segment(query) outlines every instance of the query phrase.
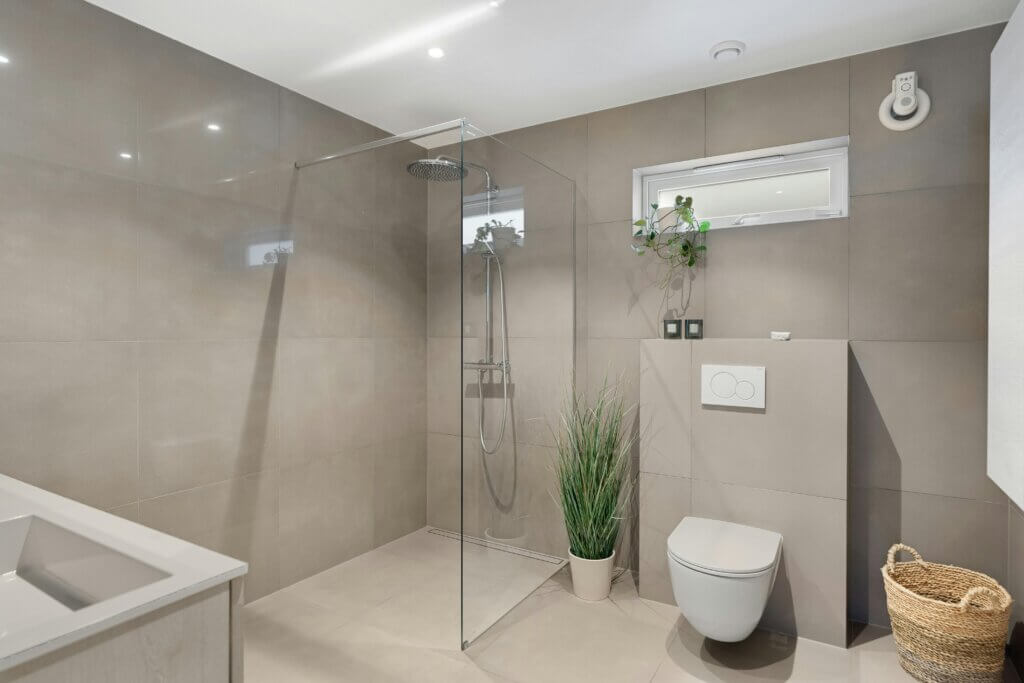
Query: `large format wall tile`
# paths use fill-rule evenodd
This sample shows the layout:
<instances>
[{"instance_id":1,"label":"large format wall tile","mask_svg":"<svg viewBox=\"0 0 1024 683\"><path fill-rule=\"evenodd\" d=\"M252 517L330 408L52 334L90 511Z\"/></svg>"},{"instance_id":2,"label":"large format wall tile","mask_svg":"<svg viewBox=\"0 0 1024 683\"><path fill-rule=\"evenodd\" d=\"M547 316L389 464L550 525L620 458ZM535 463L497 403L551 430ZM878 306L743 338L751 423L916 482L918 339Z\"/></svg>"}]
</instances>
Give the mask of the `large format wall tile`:
<instances>
[{"instance_id":1,"label":"large format wall tile","mask_svg":"<svg viewBox=\"0 0 1024 683\"><path fill-rule=\"evenodd\" d=\"M245 580L245 597L249 602L280 588L279 559L280 548L278 531L279 511L278 500L279 478L276 469L145 500L141 503L141 522L147 526L250 563Z\"/></svg>"},{"instance_id":2,"label":"large format wall tile","mask_svg":"<svg viewBox=\"0 0 1024 683\"><path fill-rule=\"evenodd\" d=\"M138 219L135 184L106 176L4 154L0 156L0 182L5 190L0 195L0 328L1 340L126 340L135 338L138 297Z\"/></svg>"},{"instance_id":3,"label":"large format wall tile","mask_svg":"<svg viewBox=\"0 0 1024 683\"><path fill-rule=\"evenodd\" d=\"M380 546L426 525L427 447L423 434L419 432L405 437L384 441L376 445L373 464L373 546Z\"/></svg>"},{"instance_id":4,"label":"large format wall tile","mask_svg":"<svg viewBox=\"0 0 1024 683\"><path fill-rule=\"evenodd\" d=\"M989 503L966 499L881 489L851 488L849 515L849 576L848 597L850 616L853 621L889 625L880 567L885 563L887 551L893 543L902 542L915 548L929 561L957 565L986 573L1002 583L1006 578L1007 556L1007 507L1005 503Z\"/></svg>"},{"instance_id":5,"label":"large format wall tile","mask_svg":"<svg viewBox=\"0 0 1024 683\"><path fill-rule=\"evenodd\" d=\"M849 60L841 59L707 88L707 157L801 142L849 135Z\"/></svg>"},{"instance_id":6,"label":"large format wall tile","mask_svg":"<svg viewBox=\"0 0 1024 683\"><path fill-rule=\"evenodd\" d=\"M766 628L845 647L847 626L846 603L846 501L704 481L694 480L692 490L692 514L768 529L784 535L782 557L774 588L761 623Z\"/></svg>"},{"instance_id":7,"label":"large format wall tile","mask_svg":"<svg viewBox=\"0 0 1024 683\"><path fill-rule=\"evenodd\" d=\"M141 345L139 388L140 468L144 498L178 491L237 477L276 466L279 458L279 429L272 403L276 340L212 342L150 342Z\"/></svg>"},{"instance_id":8,"label":"large format wall tile","mask_svg":"<svg viewBox=\"0 0 1024 683\"><path fill-rule=\"evenodd\" d=\"M985 184L857 197L851 201L850 257L850 338L860 340L981 340L985 338L987 318L987 191Z\"/></svg>"},{"instance_id":9,"label":"large format wall tile","mask_svg":"<svg viewBox=\"0 0 1024 683\"><path fill-rule=\"evenodd\" d=\"M588 116L588 133L587 164L589 220L593 223L622 220L624 232L632 213L632 169L649 165L695 159L705 157L705 91L694 91L593 113Z\"/></svg>"},{"instance_id":10,"label":"large format wall tile","mask_svg":"<svg viewBox=\"0 0 1024 683\"><path fill-rule=\"evenodd\" d=\"M139 259L140 335L142 339L191 339L254 338L263 334L276 335L284 306L283 299L288 275L286 262L276 263L250 265L250 250L261 244L273 244L288 236L277 227L272 213L237 203L154 185L141 185L139 189L140 218Z\"/></svg>"},{"instance_id":11,"label":"large format wall tile","mask_svg":"<svg viewBox=\"0 0 1024 683\"><path fill-rule=\"evenodd\" d=\"M459 532L461 525L461 507L464 495L466 509L475 509L478 490L476 486L469 486L462 488L460 437L455 435L428 433L426 438L427 450L427 480L426 523L431 526L455 532ZM467 480L475 481L474 474L467 472Z\"/></svg>"},{"instance_id":12,"label":"large format wall tile","mask_svg":"<svg viewBox=\"0 0 1024 683\"><path fill-rule=\"evenodd\" d=\"M148 182L275 208L280 201L281 175L273 170L277 163L280 87L195 50L184 49L180 43L150 31L140 31L138 60L139 78L138 114L139 118L139 178ZM209 130L208 125L220 126L218 131Z\"/></svg>"},{"instance_id":13,"label":"large format wall tile","mask_svg":"<svg viewBox=\"0 0 1024 683\"><path fill-rule=\"evenodd\" d=\"M851 193L861 195L912 189L987 182L988 167L989 54L1003 28L997 25L855 56L850 59ZM910 131L894 132L883 127L878 119L879 104L890 91L894 74L909 70L917 70L920 85L929 95L934 103L929 117L918 127Z\"/></svg>"},{"instance_id":14,"label":"large format wall tile","mask_svg":"<svg viewBox=\"0 0 1024 683\"><path fill-rule=\"evenodd\" d=\"M288 585L345 561L374 547L374 450L372 446L346 448L338 453L312 458L299 464L285 467L281 470L279 500L280 509L279 538L281 584Z\"/></svg>"},{"instance_id":15,"label":"large format wall tile","mask_svg":"<svg viewBox=\"0 0 1024 683\"><path fill-rule=\"evenodd\" d=\"M10 343L0 344L0 447L0 472L99 508L109 508L139 500L139 476L137 451L138 389L137 347L130 343Z\"/></svg>"},{"instance_id":16,"label":"large format wall tile","mask_svg":"<svg viewBox=\"0 0 1024 683\"><path fill-rule=\"evenodd\" d=\"M851 395L851 469L854 486L884 488L999 502L1004 496L986 475L986 350L983 342L852 342Z\"/></svg>"},{"instance_id":17,"label":"large format wall tile","mask_svg":"<svg viewBox=\"0 0 1024 683\"><path fill-rule=\"evenodd\" d=\"M426 340L421 337L404 337L400 338L379 338L374 340L373 369L374 415L373 421L377 443L411 435L424 435L426 428L427 413L426 402L426 388L424 368L426 361Z\"/></svg>"},{"instance_id":18,"label":"large format wall tile","mask_svg":"<svg viewBox=\"0 0 1024 683\"><path fill-rule=\"evenodd\" d=\"M675 604L671 583L667 554L667 538L676 527L691 511L691 479L659 475L641 472L639 479L639 590L641 597L669 604Z\"/></svg>"},{"instance_id":19,"label":"large format wall tile","mask_svg":"<svg viewBox=\"0 0 1024 683\"><path fill-rule=\"evenodd\" d=\"M641 427L640 462L641 472L684 477L690 476L691 466L691 357L692 345L690 341L668 340L641 340L640 345L640 423Z\"/></svg>"},{"instance_id":20,"label":"large format wall tile","mask_svg":"<svg viewBox=\"0 0 1024 683\"><path fill-rule=\"evenodd\" d=\"M373 239L374 256L372 314L372 335L380 337L417 337L421 339L425 336L427 323L426 273L427 265L425 256L426 242L425 235L419 235L410 231L409 236L398 233L375 233Z\"/></svg>"},{"instance_id":21,"label":"large format wall tile","mask_svg":"<svg viewBox=\"0 0 1024 683\"><path fill-rule=\"evenodd\" d=\"M312 459L368 447L375 442L374 364L377 352L371 339L286 339L281 340L277 356L279 365L275 376L274 401L280 421L282 466L306 462Z\"/></svg>"},{"instance_id":22,"label":"large format wall tile","mask_svg":"<svg viewBox=\"0 0 1024 683\"><path fill-rule=\"evenodd\" d=\"M702 267L675 275L667 286L662 286L669 271L652 253L638 255L632 251L628 222L592 224L587 230L588 275L586 296L588 337L649 338L661 336L662 319L704 318L706 269Z\"/></svg>"},{"instance_id":23,"label":"large format wall tile","mask_svg":"<svg viewBox=\"0 0 1024 683\"><path fill-rule=\"evenodd\" d=\"M0 26L4 27L4 53L11 61L3 67L3 86L0 90L0 108L5 114L0 130L0 150L123 177L133 177L136 171L139 73L137 62L139 27L88 3L59 0L8 0L0 5ZM132 159L121 159L122 152L134 155Z\"/></svg>"},{"instance_id":24,"label":"large format wall tile","mask_svg":"<svg viewBox=\"0 0 1024 683\"><path fill-rule=\"evenodd\" d=\"M817 221L712 230L707 239L708 253L704 276L705 337L767 337L772 330L790 331L796 339L848 338L849 266L848 221L843 218Z\"/></svg>"},{"instance_id":25,"label":"large format wall tile","mask_svg":"<svg viewBox=\"0 0 1024 683\"><path fill-rule=\"evenodd\" d=\"M768 489L845 499L847 487L847 342L837 340L797 340L786 342L763 340L705 340L693 344L691 382L693 409L692 477ZM766 367L765 410L747 410L701 404L701 364L752 365Z\"/></svg>"},{"instance_id":26,"label":"large format wall tile","mask_svg":"<svg viewBox=\"0 0 1024 683\"><path fill-rule=\"evenodd\" d=\"M292 222L290 235L294 240L294 254L287 257L287 272L281 326L283 336L370 337L372 333L375 253L373 231L348 227L332 221L316 222L298 218Z\"/></svg>"}]
</instances>

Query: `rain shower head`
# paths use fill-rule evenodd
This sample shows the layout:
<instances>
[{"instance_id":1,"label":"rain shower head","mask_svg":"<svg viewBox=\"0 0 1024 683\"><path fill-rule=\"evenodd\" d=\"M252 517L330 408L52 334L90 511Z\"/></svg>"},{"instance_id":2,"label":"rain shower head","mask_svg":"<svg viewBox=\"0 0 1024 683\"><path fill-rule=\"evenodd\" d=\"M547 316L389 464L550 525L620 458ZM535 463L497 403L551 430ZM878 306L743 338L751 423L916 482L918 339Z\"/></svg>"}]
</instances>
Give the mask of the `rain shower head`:
<instances>
[{"instance_id":1,"label":"rain shower head","mask_svg":"<svg viewBox=\"0 0 1024 683\"><path fill-rule=\"evenodd\" d=\"M414 161L407 166L407 171L412 175L418 178L430 181L448 182L457 181L465 178L468 174L468 168L476 168L485 175L485 187L488 195L496 194L499 188L493 181L489 170L482 165L467 161L461 161L443 155L432 159L422 159Z\"/></svg>"},{"instance_id":2,"label":"rain shower head","mask_svg":"<svg viewBox=\"0 0 1024 683\"><path fill-rule=\"evenodd\" d=\"M456 181L465 178L468 174L468 169L463 165L456 162L441 158L434 159L422 159L414 161L407 166L407 171L412 175L418 178L430 181L447 182Z\"/></svg>"}]
</instances>

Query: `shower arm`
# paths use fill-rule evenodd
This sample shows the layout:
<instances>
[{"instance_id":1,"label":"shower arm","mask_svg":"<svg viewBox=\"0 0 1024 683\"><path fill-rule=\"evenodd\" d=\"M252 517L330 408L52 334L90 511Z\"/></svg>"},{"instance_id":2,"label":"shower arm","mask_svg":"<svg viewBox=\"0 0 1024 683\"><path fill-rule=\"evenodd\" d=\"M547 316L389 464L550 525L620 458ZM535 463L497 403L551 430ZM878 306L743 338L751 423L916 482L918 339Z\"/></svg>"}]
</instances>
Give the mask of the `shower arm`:
<instances>
[{"instance_id":1,"label":"shower arm","mask_svg":"<svg viewBox=\"0 0 1024 683\"><path fill-rule=\"evenodd\" d=\"M446 155L439 155L436 159L453 162L457 164L474 168L482 172L485 176L486 191L490 194L498 191L499 188L493 183L491 174L487 168L479 164L454 158Z\"/></svg>"}]
</instances>

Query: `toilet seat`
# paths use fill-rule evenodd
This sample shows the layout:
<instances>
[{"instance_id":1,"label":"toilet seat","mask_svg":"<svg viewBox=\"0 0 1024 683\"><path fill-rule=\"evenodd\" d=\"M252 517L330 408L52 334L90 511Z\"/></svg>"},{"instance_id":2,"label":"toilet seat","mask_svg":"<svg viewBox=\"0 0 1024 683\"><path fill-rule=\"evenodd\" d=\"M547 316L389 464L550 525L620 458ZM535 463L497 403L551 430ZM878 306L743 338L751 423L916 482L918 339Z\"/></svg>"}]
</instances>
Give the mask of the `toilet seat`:
<instances>
[{"instance_id":1,"label":"toilet seat","mask_svg":"<svg viewBox=\"0 0 1024 683\"><path fill-rule=\"evenodd\" d=\"M695 571L723 577L749 578L774 570L782 543L782 536L778 533L735 523L696 517L685 517L668 538L667 545L668 554L671 559Z\"/></svg>"}]
</instances>

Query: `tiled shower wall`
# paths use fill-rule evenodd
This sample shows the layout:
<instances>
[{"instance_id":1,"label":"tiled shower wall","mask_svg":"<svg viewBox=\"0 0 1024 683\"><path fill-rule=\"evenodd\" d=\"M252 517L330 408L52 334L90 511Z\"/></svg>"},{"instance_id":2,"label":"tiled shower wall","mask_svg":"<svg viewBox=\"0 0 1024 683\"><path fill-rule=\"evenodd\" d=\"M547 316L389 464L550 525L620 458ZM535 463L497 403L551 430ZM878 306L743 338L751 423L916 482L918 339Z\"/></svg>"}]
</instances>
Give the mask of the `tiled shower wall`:
<instances>
[{"instance_id":1,"label":"tiled shower wall","mask_svg":"<svg viewBox=\"0 0 1024 683\"><path fill-rule=\"evenodd\" d=\"M0 472L250 561L247 596L255 598L422 526L425 518L426 188L403 168L423 151L407 144L296 172L291 162L385 136L384 132L77 0L6 0L0 4L0 44L10 60L0 75ZM246 266L247 245L294 239L294 254L276 265Z\"/></svg>"},{"instance_id":2,"label":"tiled shower wall","mask_svg":"<svg viewBox=\"0 0 1024 683\"><path fill-rule=\"evenodd\" d=\"M765 337L773 329L790 330L796 338L850 339L850 396L848 613L853 620L887 622L879 571L887 547L898 538L917 547L929 559L966 565L1007 580L1009 528L1021 536L1022 522L985 474L985 347L986 331L988 88L989 54L1002 28L993 26L532 127L497 136L576 180L577 374L583 381L624 373L635 397L640 370L640 340L660 337L660 320L683 308L679 292L664 297L649 261L628 250L632 168L849 134L852 200L849 219L730 229L710 234L707 266L695 280L686 317L704 317L706 337ZM895 72L916 69L935 106L925 124L911 132L893 133L880 126L876 112ZM664 473L642 472L640 485L667 502L643 521L654 530L670 529L689 508L674 492L679 480ZM722 506L741 505L725 487L718 494ZM812 82L816 96L804 96Z\"/></svg>"}]
</instances>

